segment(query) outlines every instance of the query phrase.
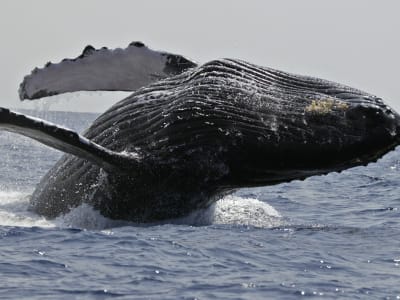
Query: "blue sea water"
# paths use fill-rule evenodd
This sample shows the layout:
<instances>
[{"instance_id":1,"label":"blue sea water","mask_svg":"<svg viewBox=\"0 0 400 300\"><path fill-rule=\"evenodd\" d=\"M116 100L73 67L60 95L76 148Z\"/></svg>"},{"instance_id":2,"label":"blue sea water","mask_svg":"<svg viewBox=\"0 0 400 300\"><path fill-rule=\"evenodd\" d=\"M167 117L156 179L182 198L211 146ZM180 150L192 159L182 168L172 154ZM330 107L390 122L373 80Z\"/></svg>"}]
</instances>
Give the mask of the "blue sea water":
<instances>
[{"instance_id":1,"label":"blue sea water","mask_svg":"<svg viewBox=\"0 0 400 300\"><path fill-rule=\"evenodd\" d=\"M244 189L234 195L225 197L208 209L196 212L186 218L168 221L162 224L145 225L114 221L105 218L88 206L84 205L55 220L47 220L27 210L29 197L39 180L62 154L33 141L10 133L0 132L0 298L21 299L294 299L302 298L329 299L400 299L400 148L390 153L376 163L342 172L264 188ZM30 112L50 121L81 131L95 118L95 114L51 112Z\"/></svg>"}]
</instances>

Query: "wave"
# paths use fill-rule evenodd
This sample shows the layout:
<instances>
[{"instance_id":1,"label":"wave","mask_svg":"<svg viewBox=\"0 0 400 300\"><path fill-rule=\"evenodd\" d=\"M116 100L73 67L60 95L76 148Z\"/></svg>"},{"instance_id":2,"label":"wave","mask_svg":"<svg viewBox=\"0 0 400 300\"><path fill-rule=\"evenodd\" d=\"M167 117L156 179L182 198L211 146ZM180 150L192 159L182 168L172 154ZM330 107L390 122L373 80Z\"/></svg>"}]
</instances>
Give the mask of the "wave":
<instances>
[{"instance_id":1,"label":"wave","mask_svg":"<svg viewBox=\"0 0 400 300\"><path fill-rule=\"evenodd\" d=\"M202 226L220 224L248 226L266 228L276 227L282 225L282 217L273 207L266 203L256 199L230 195L223 198L207 208L195 211L188 216L181 218L168 220L150 224L140 224L124 221L107 219L89 205L83 204L76 208L72 209L69 213L52 220L46 220L45 218L27 210L29 203L29 193L14 192L4 192L0 191L0 226L35 227L46 227L73 228L95 230L99 230L116 227L127 226L143 226L168 224Z\"/></svg>"}]
</instances>

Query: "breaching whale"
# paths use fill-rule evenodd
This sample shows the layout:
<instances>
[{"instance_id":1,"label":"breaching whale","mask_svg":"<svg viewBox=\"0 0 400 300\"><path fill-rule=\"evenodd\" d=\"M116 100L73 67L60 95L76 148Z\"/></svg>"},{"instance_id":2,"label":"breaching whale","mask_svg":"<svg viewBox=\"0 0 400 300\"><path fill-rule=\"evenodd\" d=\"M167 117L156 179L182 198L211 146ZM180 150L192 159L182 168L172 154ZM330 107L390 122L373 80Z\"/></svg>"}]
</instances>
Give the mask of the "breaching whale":
<instances>
[{"instance_id":1,"label":"breaching whale","mask_svg":"<svg viewBox=\"0 0 400 300\"><path fill-rule=\"evenodd\" d=\"M151 50L140 42L134 42L124 49L96 49L88 45L81 55L74 59L66 59L57 64L49 63L24 78L19 91L21 99L34 99L62 93L86 90L114 90L133 91L131 95L114 105L96 119L82 135L71 130L0 107L0 128L9 131L27 136L66 153L39 183L30 200L31 210L52 219L86 202L109 218L147 222L183 216L198 208L206 207L224 195L242 187L266 186L371 163L400 144L400 116L378 97L344 85L321 79L292 74L234 59L218 59L199 65L180 55Z\"/></svg>"}]
</instances>

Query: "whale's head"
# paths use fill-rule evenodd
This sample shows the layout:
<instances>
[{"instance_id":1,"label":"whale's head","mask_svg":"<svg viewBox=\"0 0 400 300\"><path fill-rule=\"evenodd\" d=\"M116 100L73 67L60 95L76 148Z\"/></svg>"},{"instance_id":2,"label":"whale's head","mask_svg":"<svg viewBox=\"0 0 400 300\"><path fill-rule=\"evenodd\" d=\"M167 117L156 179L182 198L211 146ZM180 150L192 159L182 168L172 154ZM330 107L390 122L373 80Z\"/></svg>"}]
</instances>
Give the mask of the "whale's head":
<instances>
[{"instance_id":1,"label":"whale's head","mask_svg":"<svg viewBox=\"0 0 400 300\"><path fill-rule=\"evenodd\" d=\"M366 94L360 94L359 90L351 93L348 89L346 95L336 94L330 95L330 100L321 100L313 102L305 108L305 118L310 124L311 129L316 128L317 132L321 125L327 127L325 130L328 136L336 137L338 152L338 156L341 152L349 157L355 156L355 159L362 161L365 157L366 163L379 157L399 144L400 140L400 116L380 98Z\"/></svg>"},{"instance_id":2,"label":"whale's head","mask_svg":"<svg viewBox=\"0 0 400 300\"><path fill-rule=\"evenodd\" d=\"M391 149L400 143L400 115L380 98L372 96L364 96L347 100L348 106L344 116L350 131L353 131L358 134L358 138L367 146L374 148L385 150L386 146Z\"/></svg>"},{"instance_id":3,"label":"whale's head","mask_svg":"<svg viewBox=\"0 0 400 300\"><path fill-rule=\"evenodd\" d=\"M391 108L380 98L366 94L361 94L356 90L352 93L346 88L346 94L343 90L337 89L334 94L328 92L315 94L313 96L293 93L290 100L282 100L282 104L275 106L270 104L269 94L265 96L265 104L260 106L263 113L263 137L258 136L256 141L250 142L254 148L249 149L249 162L250 174L248 178L269 182L282 181L305 178L311 175L328 173L332 171L339 171L359 165L366 165L377 160L400 144L400 115ZM260 173L261 177L253 176L253 172ZM259 158L255 161L253 157ZM263 142L262 146L259 141Z\"/></svg>"},{"instance_id":4,"label":"whale's head","mask_svg":"<svg viewBox=\"0 0 400 300\"><path fill-rule=\"evenodd\" d=\"M218 97L230 97L226 107L228 120L221 121L219 127L229 127L221 133L226 135L225 144L231 143L233 151L228 164L232 175L239 186L272 184L297 179L302 179L312 175L324 174L374 162L400 144L400 116L380 98L354 88L328 81L310 77L295 75L267 68L261 68L239 61L223 61L224 78L226 85L220 88Z\"/></svg>"},{"instance_id":5,"label":"whale's head","mask_svg":"<svg viewBox=\"0 0 400 300\"><path fill-rule=\"evenodd\" d=\"M334 94L327 93L325 100L324 95L317 100L313 100L309 103L305 102L304 117L303 121L309 123L309 128L314 137L324 133L328 139L327 143L325 137L319 137L321 145L330 144L330 139L333 138L337 141L331 145L340 146L341 150L351 149L351 153L357 154L363 156L380 152L386 149L391 149L399 143L400 139L400 116L380 98L354 90L353 93L348 90L345 92L337 89Z\"/></svg>"}]
</instances>

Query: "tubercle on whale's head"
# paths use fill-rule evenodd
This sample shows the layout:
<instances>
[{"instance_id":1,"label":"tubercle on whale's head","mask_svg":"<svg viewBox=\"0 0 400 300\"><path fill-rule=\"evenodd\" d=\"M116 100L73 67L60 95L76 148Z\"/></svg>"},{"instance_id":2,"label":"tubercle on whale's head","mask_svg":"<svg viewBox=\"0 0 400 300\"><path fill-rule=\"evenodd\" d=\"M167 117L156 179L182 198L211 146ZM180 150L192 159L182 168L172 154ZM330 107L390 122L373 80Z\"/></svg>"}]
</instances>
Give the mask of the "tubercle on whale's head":
<instances>
[{"instance_id":1,"label":"tubercle on whale's head","mask_svg":"<svg viewBox=\"0 0 400 300\"><path fill-rule=\"evenodd\" d=\"M383 102L381 98L368 96L363 98L361 102L360 99L350 100L349 103L349 108L346 112L346 118L351 123L354 128L363 128L365 131L365 136L368 140L369 137L381 140L385 139L389 142L396 144L400 143L400 115L393 109Z\"/></svg>"}]
</instances>

